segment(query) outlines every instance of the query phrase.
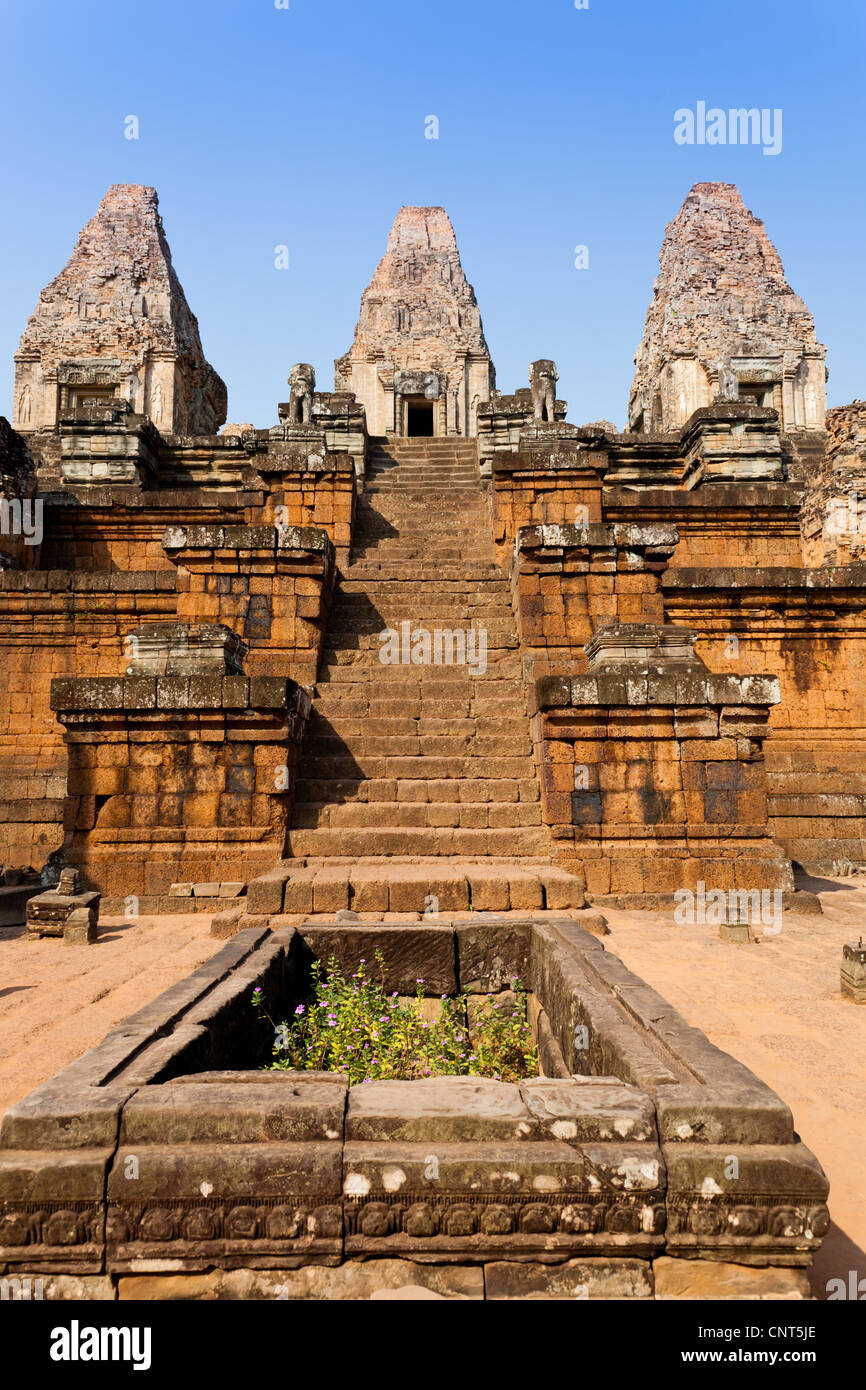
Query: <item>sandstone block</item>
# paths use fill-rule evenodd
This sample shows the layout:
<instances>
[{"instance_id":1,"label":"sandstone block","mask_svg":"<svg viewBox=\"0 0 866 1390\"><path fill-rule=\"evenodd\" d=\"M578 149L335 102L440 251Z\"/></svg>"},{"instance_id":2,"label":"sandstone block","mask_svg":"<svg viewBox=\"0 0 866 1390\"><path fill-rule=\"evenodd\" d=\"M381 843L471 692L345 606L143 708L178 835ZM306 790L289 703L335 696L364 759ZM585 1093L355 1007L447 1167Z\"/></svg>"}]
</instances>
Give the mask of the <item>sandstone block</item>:
<instances>
[{"instance_id":1,"label":"sandstone block","mask_svg":"<svg viewBox=\"0 0 866 1390\"><path fill-rule=\"evenodd\" d=\"M759 1268L713 1260L681 1259L660 1255L652 1264L656 1300L764 1300L795 1301L810 1299L808 1270L796 1268Z\"/></svg>"}]
</instances>

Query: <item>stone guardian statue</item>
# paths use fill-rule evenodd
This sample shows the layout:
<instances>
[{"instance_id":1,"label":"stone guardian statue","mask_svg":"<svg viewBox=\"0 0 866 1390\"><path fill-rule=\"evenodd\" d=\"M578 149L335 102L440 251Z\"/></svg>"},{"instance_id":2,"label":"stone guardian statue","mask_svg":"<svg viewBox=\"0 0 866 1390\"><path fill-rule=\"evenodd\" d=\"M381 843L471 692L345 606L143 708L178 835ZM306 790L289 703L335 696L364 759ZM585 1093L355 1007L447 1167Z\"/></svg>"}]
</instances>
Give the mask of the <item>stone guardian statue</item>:
<instances>
[{"instance_id":1,"label":"stone guardian statue","mask_svg":"<svg viewBox=\"0 0 866 1390\"><path fill-rule=\"evenodd\" d=\"M291 369L288 382L290 386L289 423L310 423L312 414L313 395L316 383L314 367L307 363L297 363Z\"/></svg>"},{"instance_id":2,"label":"stone guardian statue","mask_svg":"<svg viewBox=\"0 0 866 1390\"><path fill-rule=\"evenodd\" d=\"M555 362L549 359L539 359L530 365L529 377L533 408L534 420L554 423L555 415L556 384L558 377Z\"/></svg>"}]
</instances>

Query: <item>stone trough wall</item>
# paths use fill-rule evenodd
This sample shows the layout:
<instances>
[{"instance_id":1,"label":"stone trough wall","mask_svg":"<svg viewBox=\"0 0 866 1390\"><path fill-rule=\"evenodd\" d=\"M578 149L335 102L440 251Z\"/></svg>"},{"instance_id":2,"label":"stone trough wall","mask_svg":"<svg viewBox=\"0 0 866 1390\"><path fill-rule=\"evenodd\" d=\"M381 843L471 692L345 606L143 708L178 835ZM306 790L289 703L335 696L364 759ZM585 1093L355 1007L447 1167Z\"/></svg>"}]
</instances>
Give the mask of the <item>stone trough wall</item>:
<instances>
[{"instance_id":1,"label":"stone trough wall","mask_svg":"<svg viewBox=\"0 0 866 1390\"><path fill-rule=\"evenodd\" d=\"M413 1271L439 1267L446 1287L494 1297L652 1297L692 1280L677 1273L683 1261L701 1261L708 1288L749 1287L745 1296L805 1296L805 1270L827 1227L827 1182L815 1158L796 1140L788 1107L745 1068L714 1047L587 933L570 921L507 922L492 915L464 925L262 928L241 931L210 961L113 1030L103 1043L6 1112L0 1132L0 1272L42 1274L123 1294L178 1297L218 1285L226 1296L265 1296L279 1282L286 1296L369 1296L369 1288L426 1281ZM549 1029L546 1067L559 1073L514 1085L463 1077L354 1086L334 1074L252 1071L268 1045L249 1003L256 986L277 1014L304 993L309 957L370 958L376 946L386 955L388 987L403 992L423 968L431 992L488 992L519 975L540 1002L539 1037ZM376 1262L367 1283L353 1274L358 1260Z\"/></svg>"}]
</instances>

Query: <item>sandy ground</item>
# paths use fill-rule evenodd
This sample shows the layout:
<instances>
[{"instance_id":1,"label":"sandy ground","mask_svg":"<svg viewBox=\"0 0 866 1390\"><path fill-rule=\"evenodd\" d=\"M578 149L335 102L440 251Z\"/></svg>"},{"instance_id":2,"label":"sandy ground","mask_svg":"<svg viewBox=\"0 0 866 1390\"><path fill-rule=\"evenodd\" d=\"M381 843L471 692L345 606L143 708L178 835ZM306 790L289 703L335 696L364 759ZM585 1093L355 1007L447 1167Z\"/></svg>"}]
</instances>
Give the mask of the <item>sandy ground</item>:
<instances>
[{"instance_id":1,"label":"sandy ground","mask_svg":"<svg viewBox=\"0 0 866 1390\"><path fill-rule=\"evenodd\" d=\"M27 941L23 928L0 928L0 1112L99 1042L121 1020L187 974L226 944L209 936L210 914L137 919L134 923L120 918L100 921L100 939L91 946L66 946L59 940Z\"/></svg>"},{"instance_id":2,"label":"sandy ground","mask_svg":"<svg viewBox=\"0 0 866 1390\"><path fill-rule=\"evenodd\" d=\"M611 933L604 943L714 1042L746 1064L790 1104L801 1139L818 1155L830 1179L833 1225L815 1264L813 1291L824 1298L828 1279L866 1276L866 1010L842 998L838 981L843 941L856 939L866 924L866 881L853 879L804 881L801 886L820 892L825 916L784 915L782 932L755 945L723 944L712 926L674 925L671 915L606 911ZM0 929L0 1112L100 1040L111 1028L223 946L208 935L210 916L196 915L102 922L99 942L89 948L73 948L54 941L27 942L22 929Z\"/></svg>"},{"instance_id":3,"label":"sandy ground","mask_svg":"<svg viewBox=\"0 0 866 1390\"><path fill-rule=\"evenodd\" d=\"M866 1279L866 1009L842 997L839 979L843 943L866 933L866 881L853 877L839 880L800 879L799 886L820 894L824 916L784 913L782 931L753 945L722 943L715 927L675 925L670 914L605 912L611 931L604 944L673 1004L689 1023L701 1029L713 1043L738 1058L783 1097L792 1109L797 1133L818 1157L830 1180L832 1227L815 1262L812 1284L815 1297L826 1297L827 1280L839 1277L847 1281L851 1269Z\"/></svg>"}]
</instances>

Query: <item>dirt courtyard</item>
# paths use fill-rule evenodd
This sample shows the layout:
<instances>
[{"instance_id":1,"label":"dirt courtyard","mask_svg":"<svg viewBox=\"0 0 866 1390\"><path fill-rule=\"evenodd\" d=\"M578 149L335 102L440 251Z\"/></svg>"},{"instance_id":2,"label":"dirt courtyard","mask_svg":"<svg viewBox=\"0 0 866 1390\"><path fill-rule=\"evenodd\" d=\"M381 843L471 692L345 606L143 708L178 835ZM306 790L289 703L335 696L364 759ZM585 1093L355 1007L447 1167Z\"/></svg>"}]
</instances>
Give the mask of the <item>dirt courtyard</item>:
<instances>
[{"instance_id":1,"label":"dirt courtyard","mask_svg":"<svg viewBox=\"0 0 866 1390\"><path fill-rule=\"evenodd\" d=\"M838 979L843 942L856 941L866 920L866 881L854 878L802 882L821 896L824 916L785 913L781 932L752 945L723 944L713 926L674 924L672 914L604 911L611 931L604 943L715 1043L748 1066L790 1104L800 1138L817 1154L830 1180L833 1224L814 1266L813 1293L822 1299L830 1279L866 1278L866 1060L866 1010L842 998ZM0 928L0 1112L96 1043L127 1015L191 971L225 944L209 937L210 916L197 914L100 923L100 941L90 948L71 948L58 941L27 942L23 928Z\"/></svg>"}]
</instances>

